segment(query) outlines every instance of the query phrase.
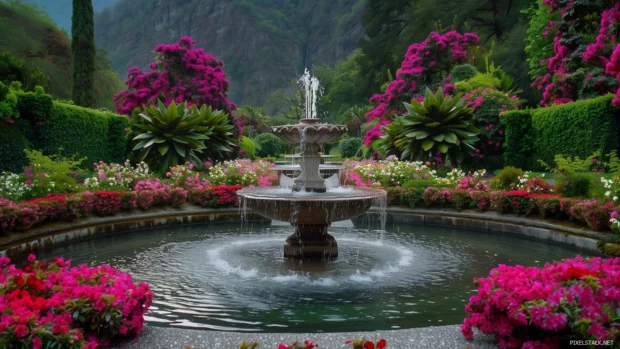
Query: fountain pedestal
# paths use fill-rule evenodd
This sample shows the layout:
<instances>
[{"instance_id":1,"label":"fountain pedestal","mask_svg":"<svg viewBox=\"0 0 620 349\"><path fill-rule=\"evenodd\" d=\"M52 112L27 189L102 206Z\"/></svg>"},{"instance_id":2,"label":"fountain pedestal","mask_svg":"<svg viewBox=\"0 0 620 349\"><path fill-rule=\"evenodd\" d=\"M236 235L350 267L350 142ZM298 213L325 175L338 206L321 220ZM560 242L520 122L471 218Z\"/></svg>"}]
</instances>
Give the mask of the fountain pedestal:
<instances>
[{"instance_id":1,"label":"fountain pedestal","mask_svg":"<svg viewBox=\"0 0 620 349\"><path fill-rule=\"evenodd\" d=\"M334 259L338 257L338 248L337 243L334 237L328 233L328 224L317 225L299 224L294 226L295 233L287 238L284 247L284 256L288 258L294 258L313 259L317 258L326 259Z\"/></svg>"},{"instance_id":2,"label":"fountain pedestal","mask_svg":"<svg viewBox=\"0 0 620 349\"><path fill-rule=\"evenodd\" d=\"M319 154L320 146L319 144L307 144L303 152L303 156L300 162L301 174L294 180L294 191L300 191L325 192L326 190L325 179L322 178L320 174L320 166L322 158Z\"/></svg>"}]
</instances>

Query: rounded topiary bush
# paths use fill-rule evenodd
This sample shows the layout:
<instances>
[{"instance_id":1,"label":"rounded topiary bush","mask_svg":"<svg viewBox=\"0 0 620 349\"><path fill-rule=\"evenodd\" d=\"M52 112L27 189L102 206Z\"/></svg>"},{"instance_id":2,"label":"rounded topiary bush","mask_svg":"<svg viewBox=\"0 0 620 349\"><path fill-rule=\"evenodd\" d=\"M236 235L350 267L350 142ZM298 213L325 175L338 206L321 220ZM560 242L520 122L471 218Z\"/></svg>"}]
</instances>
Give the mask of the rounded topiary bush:
<instances>
[{"instance_id":1,"label":"rounded topiary bush","mask_svg":"<svg viewBox=\"0 0 620 349\"><path fill-rule=\"evenodd\" d=\"M342 158L348 158L357 156L360 151L362 144L361 139L357 138L348 138L341 141L339 146L340 148Z\"/></svg>"},{"instance_id":2,"label":"rounded topiary bush","mask_svg":"<svg viewBox=\"0 0 620 349\"><path fill-rule=\"evenodd\" d=\"M469 64L461 64L463 65L458 65L453 68L450 73L453 82L464 81L468 80L476 76L479 72L476 67Z\"/></svg>"},{"instance_id":3,"label":"rounded topiary bush","mask_svg":"<svg viewBox=\"0 0 620 349\"><path fill-rule=\"evenodd\" d=\"M258 135L253 139L256 144L256 156L261 157L277 157L283 152L285 147L285 143L281 139L274 135L270 133L263 133Z\"/></svg>"}]
</instances>

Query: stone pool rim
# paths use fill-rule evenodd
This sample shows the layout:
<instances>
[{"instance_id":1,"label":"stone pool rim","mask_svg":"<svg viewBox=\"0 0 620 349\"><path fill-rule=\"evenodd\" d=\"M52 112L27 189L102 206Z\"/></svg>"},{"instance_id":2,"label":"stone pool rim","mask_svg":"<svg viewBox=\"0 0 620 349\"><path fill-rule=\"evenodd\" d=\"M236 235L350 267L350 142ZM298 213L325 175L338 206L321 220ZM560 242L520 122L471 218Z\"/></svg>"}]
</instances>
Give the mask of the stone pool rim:
<instances>
[{"instance_id":1,"label":"stone pool rim","mask_svg":"<svg viewBox=\"0 0 620 349\"><path fill-rule=\"evenodd\" d=\"M0 255L15 258L54 245L111 234L115 234L158 227L240 221L240 211L236 208L227 208L209 209L191 206L184 206L178 209L170 208L156 208L146 212L138 211L121 213L110 217L99 217L93 216L79 219L70 223L62 222L42 226L20 233L12 233L6 236L0 237ZM457 211L453 209L410 209L394 207L387 207L387 223L395 223L437 226L520 236L530 239L567 246L600 254L596 241L604 239L605 234L566 224L560 224L543 220L510 215L504 215L493 212ZM247 213L247 223L268 225L271 221L252 212ZM379 215L378 208L371 208L363 217L370 215Z\"/></svg>"}]
</instances>

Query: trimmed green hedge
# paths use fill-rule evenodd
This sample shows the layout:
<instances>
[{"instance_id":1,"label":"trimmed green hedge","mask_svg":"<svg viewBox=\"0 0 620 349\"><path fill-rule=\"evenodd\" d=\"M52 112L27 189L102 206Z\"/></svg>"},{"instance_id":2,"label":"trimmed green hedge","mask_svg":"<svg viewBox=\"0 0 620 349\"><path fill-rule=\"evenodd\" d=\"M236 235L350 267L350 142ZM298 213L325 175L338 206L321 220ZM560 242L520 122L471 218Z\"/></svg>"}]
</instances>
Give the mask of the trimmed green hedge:
<instances>
[{"instance_id":1,"label":"trimmed green hedge","mask_svg":"<svg viewBox=\"0 0 620 349\"><path fill-rule=\"evenodd\" d=\"M502 125L505 132L505 138L504 166L511 166L523 169L528 169L532 167L534 162L532 159L534 152L534 146L532 128L532 115L534 110L517 110L515 111L509 111L501 114L500 119Z\"/></svg>"},{"instance_id":2,"label":"trimmed green hedge","mask_svg":"<svg viewBox=\"0 0 620 349\"><path fill-rule=\"evenodd\" d=\"M553 165L555 155L586 157L597 151L604 155L613 150L620 150L620 108L615 108L611 103L613 96L609 95L598 98L531 110L513 111L502 114L501 119L505 128L506 136L504 157L506 166L512 166L530 170L542 170L538 160L542 160L548 164Z\"/></svg>"},{"instance_id":3,"label":"trimmed green hedge","mask_svg":"<svg viewBox=\"0 0 620 349\"><path fill-rule=\"evenodd\" d=\"M110 112L84 108L55 101L41 89L34 92L18 92L18 105L20 116L16 123L10 129L3 127L0 131L0 152L0 160L5 159L10 156L16 158L10 161L6 160L0 162L0 171L20 172L26 164L22 149L30 147L41 150L46 154L60 154L64 156L86 157L89 164L98 161L115 162L124 162L126 155L128 136L125 130L130 128L130 121L127 117L114 114Z\"/></svg>"},{"instance_id":4,"label":"trimmed green hedge","mask_svg":"<svg viewBox=\"0 0 620 349\"><path fill-rule=\"evenodd\" d=\"M567 156L578 156L582 158L587 157L597 150L603 155L620 148L620 142L619 138L620 124L618 118L620 114L620 108L615 108L611 103L613 96L609 95L597 98L544 108L536 110L532 117L532 126L534 133L535 162L539 159L544 161L548 164L553 164L554 156L560 154Z\"/></svg>"},{"instance_id":5,"label":"trimmed green hedge","mask_svg":"<svg viewBox=\"0 0 620 349\"><path fill-rule=\"evenodd\" d=\"M0 173L6 171L16 173L21 173L28 162L25 155L24 150L26 146L26 140L19 126L15 125L10 125L0 122Z\"/></svg>"}]
</instances>

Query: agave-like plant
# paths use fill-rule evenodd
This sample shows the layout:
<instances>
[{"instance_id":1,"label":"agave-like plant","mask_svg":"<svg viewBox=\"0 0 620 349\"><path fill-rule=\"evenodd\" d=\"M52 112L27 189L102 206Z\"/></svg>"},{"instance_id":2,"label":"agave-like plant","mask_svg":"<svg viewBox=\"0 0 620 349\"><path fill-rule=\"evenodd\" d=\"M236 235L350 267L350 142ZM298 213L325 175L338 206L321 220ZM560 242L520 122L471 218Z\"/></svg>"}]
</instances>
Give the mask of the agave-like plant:
<instances>
[{"instance_id":1,"label":"agave-like plant","mask_svg":"<svg viewBox=\"0 0 620 349\"><path fill-rule=\"evenodd\" d=\"M189 109L185 103L177 105L174 101L167 107L159 100L157 106L146 106L133 126L138 135L133 138L135 144L133 150L139 152L138 161L146 161L153 168L159 169L162 173L166 172L170 167L187 162L191 162L197 164L201 163L201 158L197 155L204 152L208 147L210 152L231 150L232 139L231 134L226 136L228 129L221 120L225 119L231 131L234 126L230 125L226 114L213 112L210 108L204 106L199 109L193 106ZM208 145L204 144L208 141Z\"/></svg>"},{"instance_id":2,"label":"agave-like plant","mask_svg":"<svg viewBox=\"0 0 620 349\"><path fill-rule=\"evenodd\" d=\"M237 143L233 137L234 131L236 126L232 124L228 114L220 110L215 110L211 107L203 106L197 111L204 116L204 120L200 125L204 127L208 127L211 131L208 135L209 139L205 141L206 148L203 153L205 158L209 158L215 160L226 158L233 149Z\"/></svg>"},{"instance_id":3,"label":"agave-like plant","mask_svg":"<svg viewBox=\"0 0 620 349\"><path fill-rule=\"evenodd\" d=\"M459 96L451 96L445 97L441 88L434 94L427 88L423 103L412 99L411 104L403 103L409 114L403 116L402 125L396 124L385 127L388 135L393 134L396 130L388 128L402 128L393 145L401 150L401 159L418 160L427 161L439 152L448 157L453 165L457 164L461 157L462 145L474 149L474 143L480 140L477 136L480 132L473 124L473 109L464 105Z\"/></svg>"}]
</instances>

